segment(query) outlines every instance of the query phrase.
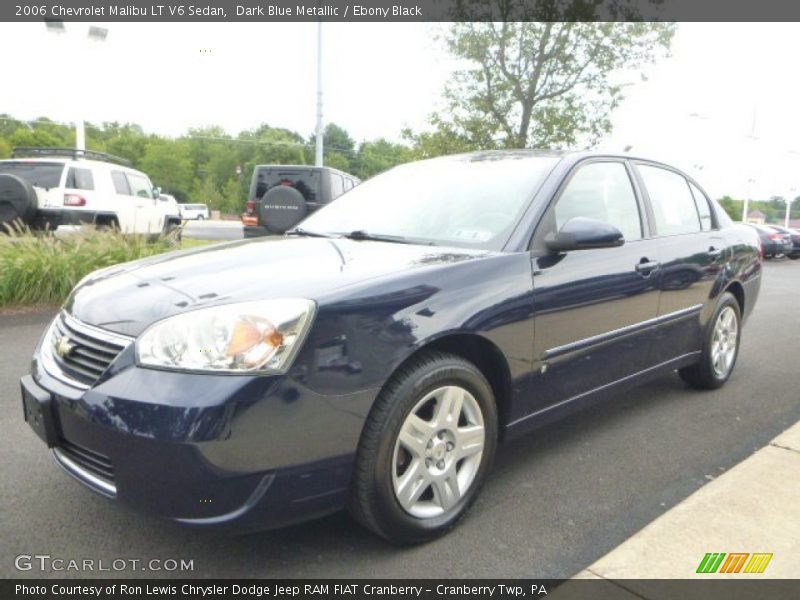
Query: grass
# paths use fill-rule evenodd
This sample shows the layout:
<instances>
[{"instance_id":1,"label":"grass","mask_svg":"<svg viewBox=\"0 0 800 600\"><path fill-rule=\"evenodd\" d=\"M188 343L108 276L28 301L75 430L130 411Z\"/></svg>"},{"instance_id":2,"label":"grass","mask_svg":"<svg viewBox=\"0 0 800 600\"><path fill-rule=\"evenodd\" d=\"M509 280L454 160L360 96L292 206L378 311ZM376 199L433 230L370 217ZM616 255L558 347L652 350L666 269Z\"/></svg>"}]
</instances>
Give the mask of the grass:
<instances>
[{"instance_id":1,"label":"grass","mask_svg":"<svg viewBox=\"0 0 800 600\"><path fill-rule=\"evenodd\" d=\"M32 232L26 228L14 227L7 229L6 235L0 234L0 307L61 304L79 280L92 271L112 265L182 248L203 245L198 239L182 243L172 236L166 236L150 242L143 236L124 235L113 231L98 231L88 228L63 236L55 236L50 233Z\"/></svg>"}]
</instances>

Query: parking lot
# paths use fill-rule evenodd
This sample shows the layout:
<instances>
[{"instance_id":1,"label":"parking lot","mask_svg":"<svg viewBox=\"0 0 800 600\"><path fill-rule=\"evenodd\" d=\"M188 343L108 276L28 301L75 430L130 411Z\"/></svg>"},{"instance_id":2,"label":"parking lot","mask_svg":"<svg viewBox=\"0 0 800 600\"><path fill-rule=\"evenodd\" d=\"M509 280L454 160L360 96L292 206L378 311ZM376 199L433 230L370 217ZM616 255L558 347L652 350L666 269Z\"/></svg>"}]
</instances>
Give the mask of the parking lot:
<instances>
[{"instance_id":1,"label":"parking lot","mask_svg":"<svg viewBox=\"0 0 800 600\"><path fill-rule=\"evenodd\" d=\"M17 379L26 371L34 346L52 312L0 317L0 375L2 478L0 489L0 573L3 577L58 576L66 574L15 570L15 557L21 554L44 554L69 560L160 559L193 560L194 571L173 574L182 577L567 577L573 575L697 489L750 454L800 418L797 357L800 314L794 308L800 288L800 261L778 260L765 264L761 296L751 319L746 325L738 365L728 386L713 392L689 391L676 375L663 378L501 448L486 488L463 523L442 539L421 547L396 549L361 529L343 513L296 527L240 537L225 537L206 531L190 530L136 514L97 497L67 477L54 464L39 439L22 420ZM167 576L171 573L128 570L123 573L66 573L70 576Z\"/></svg>"}]
</instances>

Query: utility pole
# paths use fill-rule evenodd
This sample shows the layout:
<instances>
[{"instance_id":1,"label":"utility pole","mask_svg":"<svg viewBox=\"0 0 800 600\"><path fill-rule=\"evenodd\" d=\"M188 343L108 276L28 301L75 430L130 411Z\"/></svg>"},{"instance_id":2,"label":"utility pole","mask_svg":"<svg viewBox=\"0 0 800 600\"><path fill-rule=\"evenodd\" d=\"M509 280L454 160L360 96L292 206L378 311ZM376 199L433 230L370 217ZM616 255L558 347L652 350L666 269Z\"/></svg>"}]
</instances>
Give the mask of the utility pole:
<instances>
[{"instance_id":1,"label":"utility pole","mask_svg":"<svg viewBox=\"0 0 800 600\"><path fill-rule=\"evenodd\" d=\"M752 140L754 146L759 139L756 133L757 117L758 103L754 101L750 133L744 137L746 137ZM747 196L744 200L742 220L743 224L748 222L748 216L749 204L751 197L753 179L752 177L748 179ZM751 158L750 164L752 169L756 147L753 147L750 158Z\"/></svg>"},{"instance_id":2,"label":"utility pole","mask_svg":"<svg viewBox=\"0 0 800 600\"><path fill-rule=\"evenodd\" d=\"M755 181L753 178L749 178L747 182L747 193L743 203L742 223L748 223L748 217L749 203L751 196L752 189L752 185Z\"/></svg>"},{"instance_id":3,"label":"utility pole","mask_svg":"<svg viewBox=\"0 0 800 600\"><path fill-rule=\"evenodd\" d=\"M323 139L324 135L323 128L323 95L322 72L322 21L319 20L317 34L317 108L316 131L316 147L315 164L318 168L323 166Z\"/></svg>"},{"instance_id":4,"label":"utility pole","mask_svg":"<svg viewBox=\"0 0 800 600\"><path fill-rule=\"evenodd\" d=\"M76 120L75 126L76 138L75 150L82 154L86 149L86 144L85 121L81 113ZM90 42L100 43L105 41L108 35L108 29L90 25L86 39ZM46 28L50 32L57 35L62 35L66 33L65 25L63 21L45 21ZM75 54L78 58L88 57L89 49L84 55L80 44L85 43L80 40L76 39ZM78 60L79 64L83 61Z\"/></svg>"}]
</instances>

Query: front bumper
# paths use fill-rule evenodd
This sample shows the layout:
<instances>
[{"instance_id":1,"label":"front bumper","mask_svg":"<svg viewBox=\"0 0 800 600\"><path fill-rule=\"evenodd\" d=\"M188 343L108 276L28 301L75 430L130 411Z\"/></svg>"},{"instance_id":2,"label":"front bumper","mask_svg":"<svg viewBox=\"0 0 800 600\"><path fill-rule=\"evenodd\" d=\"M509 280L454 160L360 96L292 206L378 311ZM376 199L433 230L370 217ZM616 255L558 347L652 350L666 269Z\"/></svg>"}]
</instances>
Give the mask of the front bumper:
<instances>
[{"instance_id":1,"label":"front bumper","mask_svg":"<svg viewBox=\"0 0 800 600\"><path fill-rule=\"evenodd\" d=\"M361 428L377 389L325 397L291 376L243 376L191 374L145 369L134 365L132 346L122 352L95 385L83 390L68 384L49 362L44 369L40 348L34 358L32 374L21 379L26 396L43 399L52 418L52 431L38 435L49 438L55 460L68 473L95 492L147 513L192 525L215 526L237 531L265 529L302 521L340 509L344 505Z\"/></svg>"}]
</instances>

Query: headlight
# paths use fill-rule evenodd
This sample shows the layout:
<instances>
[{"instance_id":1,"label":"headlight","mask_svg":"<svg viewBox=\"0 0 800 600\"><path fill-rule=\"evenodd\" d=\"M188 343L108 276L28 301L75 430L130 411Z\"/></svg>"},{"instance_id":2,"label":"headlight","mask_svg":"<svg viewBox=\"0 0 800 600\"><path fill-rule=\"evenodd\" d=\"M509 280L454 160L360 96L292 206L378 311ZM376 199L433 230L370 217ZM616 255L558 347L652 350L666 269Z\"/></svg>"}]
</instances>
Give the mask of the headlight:
<instances>
[{"instance_id":1,"label":"headlight","mask_svg":"<svg viewBox=\"0 0 800 600\"><path fill-rule=\"evenodd\" d=\"M310 326L315 310L314 302L304 299L282 299L232 304L190 311L156 323L146 330L136 342L137 363L143 366L168 369L210 372L243 373L256 372L281 373L288 369Z\"/></svg>"}]
</instances>

